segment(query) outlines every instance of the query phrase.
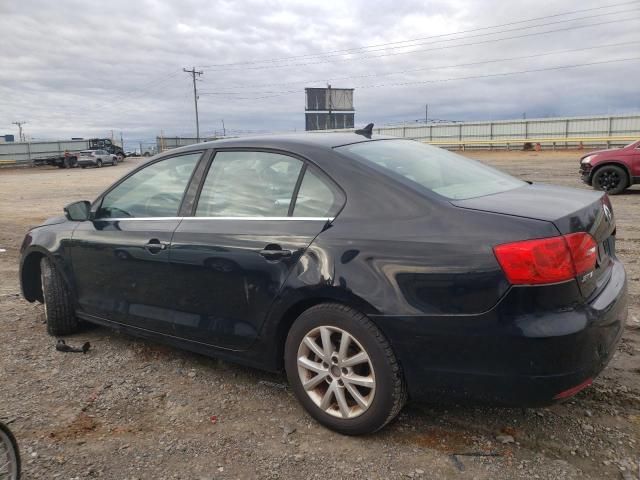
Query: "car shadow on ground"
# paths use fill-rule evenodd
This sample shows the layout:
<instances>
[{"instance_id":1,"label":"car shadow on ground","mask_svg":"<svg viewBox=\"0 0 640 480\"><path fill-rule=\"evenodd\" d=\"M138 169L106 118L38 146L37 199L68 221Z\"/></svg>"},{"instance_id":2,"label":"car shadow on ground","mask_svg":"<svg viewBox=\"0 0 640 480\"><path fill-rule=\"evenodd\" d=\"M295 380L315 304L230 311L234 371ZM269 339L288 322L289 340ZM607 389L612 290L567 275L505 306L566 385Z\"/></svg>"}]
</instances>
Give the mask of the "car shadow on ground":
<instances>
[{"instance_id":1,"label":"car shadow on ground","mask_svg":"<svg viewBox=\"0 0 640 480\"><path fill-rule=\"evenodd\" d=\"M516 445L551 452L558 456L569 455L575 444L570 428L580 428L579 424L574 426L568 409L583 408L594 408L592 403L600 401L588 392L583 392L566 403L538 409L495 407L477 404L437 403L430 404L409 402L398 418L380 431L367 436L370 440L429 449L449 455L454 454L505 455L509 447ZM260 390L266 388L277 398L277 403L289 405L297 412L296 416L310 419L295 399L284 373L271 373L167 346L157 342L118 333L108 328L84 323L80 332L67 338L69 343L80 344L87 340L91 341L97 355L103 354L102 344L107 344L119 353L130 351L133 362L142 365L155 362L159 368L168 363L182 365L177 369L166 367L181 376L196 369L204 375L214 375L220 382L241 385L245 388ZM323 429L326 434L332 436L341 435ZM564 429L558 429L558 424L564 424Z\"/></svg>"}]
</instances>

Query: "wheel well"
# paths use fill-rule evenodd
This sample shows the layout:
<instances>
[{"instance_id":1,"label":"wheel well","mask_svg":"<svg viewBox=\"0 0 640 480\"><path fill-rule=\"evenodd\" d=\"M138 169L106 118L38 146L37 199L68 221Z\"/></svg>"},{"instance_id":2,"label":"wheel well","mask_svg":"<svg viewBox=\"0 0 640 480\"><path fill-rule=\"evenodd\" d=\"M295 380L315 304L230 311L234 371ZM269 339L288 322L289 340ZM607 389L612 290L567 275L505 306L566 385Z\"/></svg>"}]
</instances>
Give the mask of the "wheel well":
<instances>
[{"instance_id":1,"label":"wheel well","mask_svg":"<svg viewBox=\"0 0 640 480\"><path fill-rule=\"evenodd\" d=\"M21 284L24 297L31 302L37 301L42 302L43 300L42 293L40 261L45 255L39 252L33 252L26 257L22 265L21 276Z\"/></svg>"},{"instance_id":2,"label":"wheel well","mask_svg":"<svg viewBox=\"0 0 640 480\"><path fill-rule=\"evenodd\" d=\"M626 165L621 162L612 161L600 164L599 164L592 170L591 175L591 179L592 181L597 171L604 167L609 166L615 166L619 167L623 169L627 175L627 184L630 185L632 181L632 177L630 172Z\"/></svg>"}]
</instances>

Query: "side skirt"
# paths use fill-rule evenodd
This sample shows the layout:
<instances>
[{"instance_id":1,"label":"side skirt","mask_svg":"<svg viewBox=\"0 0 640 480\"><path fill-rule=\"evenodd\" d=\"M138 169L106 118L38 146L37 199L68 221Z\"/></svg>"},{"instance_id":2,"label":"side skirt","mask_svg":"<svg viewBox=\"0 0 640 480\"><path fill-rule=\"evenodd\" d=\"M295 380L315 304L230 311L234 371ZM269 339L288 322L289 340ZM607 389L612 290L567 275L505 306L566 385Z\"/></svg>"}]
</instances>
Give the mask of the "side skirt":
<instances>
[{"instance_id":1,"label":"side skirt","mask_svg":"<svg viewBox=\"0 0 640 480\"><path fill-rule=\"evenodd\" d=\"M279 370L271 369L259 355L259 351L254 352L230 350L195 341L169 335L162 334L149 330L109 320L77 311L76 316L81 320L109 328L117 332L162 343L174 347L211 357L220 359L265 371L276 372Z\"/></svg>"}]
</instances>

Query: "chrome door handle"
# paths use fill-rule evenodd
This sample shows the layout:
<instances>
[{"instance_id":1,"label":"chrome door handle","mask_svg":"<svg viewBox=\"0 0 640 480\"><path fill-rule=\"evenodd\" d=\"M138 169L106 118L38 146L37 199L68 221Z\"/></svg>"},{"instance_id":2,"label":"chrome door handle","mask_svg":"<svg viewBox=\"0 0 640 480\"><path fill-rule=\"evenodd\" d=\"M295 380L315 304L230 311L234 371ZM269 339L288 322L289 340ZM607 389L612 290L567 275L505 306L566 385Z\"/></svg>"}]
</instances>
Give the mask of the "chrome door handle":
<instances>
[{"instance_id":1,"label":"chrome door handle","mask_svg":"<svg viewBox=\"0 0 640 480\"><path fill-rule=\"evenodd\" d=\"M273 260L281 258L290 257L292 256L292 250L274 249L264 249L259 252L261 256L265 257L267 259Z\"/></svg>"},{"instance_id":2,"label":"chrome door handle","mask_svg":"<svg viewBox=\"0 0 640 480\"><path fill-rule=\"evenodd\" d=\"M156 239L151 239L144 247L148 252L152 254L156 254L163 250L167 250L168 244L164 242L160 242L160 241Z\"/></svg>"}]
</instances>

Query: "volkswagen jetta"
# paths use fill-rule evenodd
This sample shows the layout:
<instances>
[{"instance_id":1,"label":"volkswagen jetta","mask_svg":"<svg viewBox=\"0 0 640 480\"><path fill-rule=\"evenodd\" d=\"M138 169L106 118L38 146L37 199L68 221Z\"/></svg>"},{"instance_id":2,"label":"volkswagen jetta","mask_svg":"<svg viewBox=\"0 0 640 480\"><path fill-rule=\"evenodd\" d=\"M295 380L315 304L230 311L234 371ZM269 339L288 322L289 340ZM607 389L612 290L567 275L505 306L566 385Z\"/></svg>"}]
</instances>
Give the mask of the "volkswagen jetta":
<instances>
[{"instance_id":1,"label":"volkswagen jetta","mask_svg":"<svg viewBox=\"0 0 640 480\"><path fill-rule=\"evenodd\" d=\"M524 182L459 155L413 141L372 135L368 131L245 138L209 142L165 152L132 171L91 202L78 202L65 207L65 214L30 230L23 241L20 277L24 298L44 303L49 334L72 334L83 320L271 371L285 370L293 391L306 410L322 424L345 434L362 434L380 429L395 417L407 400L471 400L503 405L537 406L567 398L589 385L613 355L627 314L625 270L615 254L615 222L608 197L603 193Z\"/></svg>"}]
</instances>

